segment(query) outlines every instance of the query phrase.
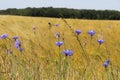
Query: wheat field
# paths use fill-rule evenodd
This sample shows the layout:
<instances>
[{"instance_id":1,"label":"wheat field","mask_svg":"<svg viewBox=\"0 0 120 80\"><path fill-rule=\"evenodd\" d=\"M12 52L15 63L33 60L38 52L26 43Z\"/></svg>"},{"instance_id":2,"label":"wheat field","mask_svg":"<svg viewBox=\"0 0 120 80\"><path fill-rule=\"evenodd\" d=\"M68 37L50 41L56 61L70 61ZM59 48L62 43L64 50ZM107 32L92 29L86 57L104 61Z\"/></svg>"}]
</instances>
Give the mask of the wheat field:
<instances>
[{"instance_id":1,"label":"wheat field","mask_svg":"<svg viewBox=\"0 0 120 80\"><path fill-rule=\"evenodd\" d=\"M0 15L0 35L5 34L7 34L7 38L4 39L0 38L0 80L120 80L120 27L120 21L118 20L90 20L70 19L56 18L34 17L10 16L8 15ZM18 38L21 43L20 48L21 46L22 50L19 50L19 49L15 47L15 41L12 37L16 36L20 37ZM62 55L62 51L68 49L73 50L73 54L71 56L67 56L63 54ZM91 37L87 32L90 30L94 30L95 31L95 35ZM103 65L106 60L108 60L109 58L110 62L106 67ZM55 42L61 41L64 43L60 46L57 46ZM75 30L81 30L81 34L77 35L76 36ZM100 39L104 40L104 43L100 44L96 40ZM55 33L59 33L59 38L56 38Z\"/></svg>"}]
</instances>

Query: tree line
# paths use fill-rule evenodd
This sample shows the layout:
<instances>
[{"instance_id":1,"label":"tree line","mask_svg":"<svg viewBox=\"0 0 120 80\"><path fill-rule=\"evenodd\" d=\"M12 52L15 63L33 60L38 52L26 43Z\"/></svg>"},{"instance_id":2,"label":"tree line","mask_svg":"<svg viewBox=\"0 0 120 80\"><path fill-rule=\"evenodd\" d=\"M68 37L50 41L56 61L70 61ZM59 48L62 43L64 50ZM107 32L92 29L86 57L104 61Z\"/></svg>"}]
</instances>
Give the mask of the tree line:
<instances>
[{"instance_id":1,"label":"tree line","mask_svg":"<svg viewBox=\"0 0 120 80\"><path fill-rule=\"evenodd\" d=\"M120 20L120 13L119 11L111 10L94 10L80 9L81 10L77 9L74 9L60 8L47 7L35 8L27 7L29 8L21 9L12 8L4 10L0 10L0 14L3 15L15 15L26 16L41 17L48 17L61 18L61 17L65 18L69 18L84 19L91 19L106 20Z\"/></svg>"}]
</instances>

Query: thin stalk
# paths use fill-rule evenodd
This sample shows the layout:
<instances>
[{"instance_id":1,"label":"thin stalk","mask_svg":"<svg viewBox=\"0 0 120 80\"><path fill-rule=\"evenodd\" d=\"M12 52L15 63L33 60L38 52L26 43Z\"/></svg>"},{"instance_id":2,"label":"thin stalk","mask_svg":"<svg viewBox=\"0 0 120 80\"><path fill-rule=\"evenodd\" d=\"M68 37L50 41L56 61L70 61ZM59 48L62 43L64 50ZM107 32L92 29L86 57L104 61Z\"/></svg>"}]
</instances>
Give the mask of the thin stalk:
<instances>
[{"instance_id":1,"label":"thin stalk","mask_svg":"<svg viewBox=\"0 0 120 80\"><path fill-rule=\"evenodd\" d=\"M62 63L61 59L62 57L60 51L60 46L59 48L59 74L60 78L58 79L62 80L62 72L61 67Z\"/></svg>"}]
</instances>

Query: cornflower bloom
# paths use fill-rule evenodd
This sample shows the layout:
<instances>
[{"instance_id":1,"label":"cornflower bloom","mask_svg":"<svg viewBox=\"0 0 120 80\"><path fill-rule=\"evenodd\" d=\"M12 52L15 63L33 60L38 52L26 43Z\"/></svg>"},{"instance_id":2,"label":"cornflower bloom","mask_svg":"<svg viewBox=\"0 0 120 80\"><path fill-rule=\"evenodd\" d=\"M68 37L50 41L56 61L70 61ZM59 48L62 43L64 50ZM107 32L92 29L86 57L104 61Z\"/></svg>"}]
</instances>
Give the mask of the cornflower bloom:
<instances>
[{"instance_id":1,"label":"cornflower bloom","mask_svg":"<svg viewBox=\"0 0 120 80\"><path fill-rule=\"evenodd\" d=\"M15 36L11 39L14 39L15 41L20 37L16 36Z\"/></svg>"},{"instance_id":2,"label":"cornflower bloom","mask_svg":"<svg viewBox=\"0 0 120 80\"><path fill-rule=\"evenodd\" d=\"M62 45L63 45L64 42L60 41L56 42L56 45L60 47Z\"/></svg>"},{"instance_id":3,"label":"cornflower bloom","mask_svg":"<svg viewBox=\"0 0 120 80\"><path fill-rule=\"evenodd\" d=\"M109 59L105 61L103 65L105 68L108 67L110 60Z\"/></svg>"},{"instance_id":4,"label":"cornflower bloom","mask_svg":"<svg viewBox=\"0 0 120 80\"><path fill-rule=\"evenodd\" d=\"M93 30L89 30L88 33L91 37L95 34L95 31Z\"/></svg>"},{"instance_id":5,"label":"cornflower bloom","mask_svg":"<svg viewBox=\"0 0 120 80\"><path fill-rule=\"evenodd\" d=\"M82 31L80 30L75 30L75 31L77 35L81 34Z\"/></svg>"},{"instance_id":6,"label":"cornflower bloom","mask_svg":"<svg viewBox=\"0 0 120 80\"><path fill-rule=\"evenodd\" d=\"M1 39L5 39L9 36L5 33L1 35L0 36Z\"/></svg>"},{"instance_id":7,"label":"cornflower bloom","mask_svg":"<svg viewBox=\"0 0 120 80\"><path fill-rule=\"evenodd\" d=\"M69 49L65 49L67 50L63 50L62 53L63 54L67 56L71 56L73 53L73 51Z\"/></svg>"},{"instance_id":8,"label":"cornflower bloom","mask_svg":"<svg viewBox=\"0 0 120 80\"><path fill-rule=\"evenodd\" d=\"M20 48L21 46L21 42L17 39L14 43L14 45L16 48Z\"/></svg>"},{"instance_id":9,"label":"cornflower bloom","mask_svg":"<svg viewBox=\"0 0 120 80\"><path fill-rule=\"evenodd\" d=\"M100 39L97 40L97 41L99 44L100 46L103 42L104 44L104 40Z\"/></svg>"},{"instance_id":10,"label":"cornflower bloom","mask_svg":"<svg viewBox=\"0 0 120 80\"><path fill-rule=\"evenodd\" d=\"M54 24L55 27L56 25L56 27L60 25L58 24Z\"/></svg>"}]
</instances>

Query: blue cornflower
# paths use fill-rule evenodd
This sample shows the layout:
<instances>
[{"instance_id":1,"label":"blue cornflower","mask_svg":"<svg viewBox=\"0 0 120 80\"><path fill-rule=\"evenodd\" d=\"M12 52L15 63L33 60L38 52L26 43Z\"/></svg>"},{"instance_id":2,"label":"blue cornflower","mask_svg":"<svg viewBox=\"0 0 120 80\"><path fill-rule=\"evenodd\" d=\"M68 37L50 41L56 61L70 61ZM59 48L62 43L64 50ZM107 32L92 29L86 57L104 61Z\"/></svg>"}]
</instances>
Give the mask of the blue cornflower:
<instances>
[{"instance_id":1,"label":"blue cornflower","mask_svg":"<svg viewBox=\"0 0 120 80\"><path fill-rule=\"evenodd\" d=\"M103 41L105 40L100 39L97 40L100 45L105 42Z\"/></svg>"},{"instance_id":2,"label":"blue cornflower","mask_svg":"<svg viewBox=\"0 0 120 80\"><path fill-rule=\"evenodd\" d=\"M19 47L18 49L21 53L23 50L23 48Z\"/></svg>"},{"instance_id":3,"label":"blue cornflower","mask_svg":"<svg viewBox=\"0 0 120 80\"><path fill-rule=\"evenodd\" d=\"M58 24L54 24L55 27L56 25L56 27L60 25Z\"/></svg>"},{"instance_id":4,"label":"blue cornflower","mask_svg":"<svg viewBox=\"0 0 120 80\"><path fill-rule=\"evenodd\" d=\"M56 42L56 45L60 47L62 45L63 45L64 42L60 41Z\"/></svg>"},{"instance_id":5,"label":"blue cornflower","mask_svg":"<svg viewBox=\"0 0 120 80\"><path fill-rule=\"evenodd\" d=\"M14 45L16 48L20 48L21 44L21 42L17 39L14 44Z\"/></svg>"},{"instance_id":6,"label":"blue cornflower","mask_svg":"<svg viewBox=\"0 0 120 80\"><path fill-rule=\"evenodd\" d=\"M109 65L110 60L106 60L103 65L105 68Z\"/></svg>"},{"instance_id":7,"label":"blue cornflower","mask_svg":"<svg viewBox=\"0 0 120 80\"><path fill-rule=\"evenodd\" d=\"M95 31L93 30L89 30L88 33L91 37L92 36L95 34Z\"/></svg>"},{"instance_id":8,"label":"blue cornflower","mask_svg":"<svg viewBox=\"0 0 120 80\"><path fill-rule=\"evenodd\" d=\"M22 46L21 48L21 43L18 39L14 38L16 39L14 43L14 45L21 53L23 50Z\"/></svg>"},{"instance_id":9,"label":"blue cornflower","mask_svg":"<svg viewBox=\"0 0 120 80\"><path fill-rule=\"evenodd\" d=\"M16 41L19 37L18 36L14 36L13 39Z\"/></svg>"},{"instance_id":10,"label":"blue cornflower","mask_svg":"<svg viewBox=\"0 0 120 80\"><path fill-rule=\"evenodd\" d=\"M9 36L5 33L1 35L0 36L1 39L5 39Z\"/></svg>"},{"instance_id":11,"label":"blue cornflower","mask_svg":"<svg viewBox=\"0 0 120 80\"><path fill-rule=\"evenodd\" d=\"M76 34L78 35L83 31L80 30L75 30Z\"/></svg>"},{"instance_id":12,"label":"blue cornflower","mask_svg":"<svg viewBox=\"0 0 120 80\"><path fill-rule=\"evenodd\" d=\"M65 54L67 56L71 56L73 53L73 51L69 49L65 50L64 51L63 49L62 54Z\"/></svg>"}]
</instances>

